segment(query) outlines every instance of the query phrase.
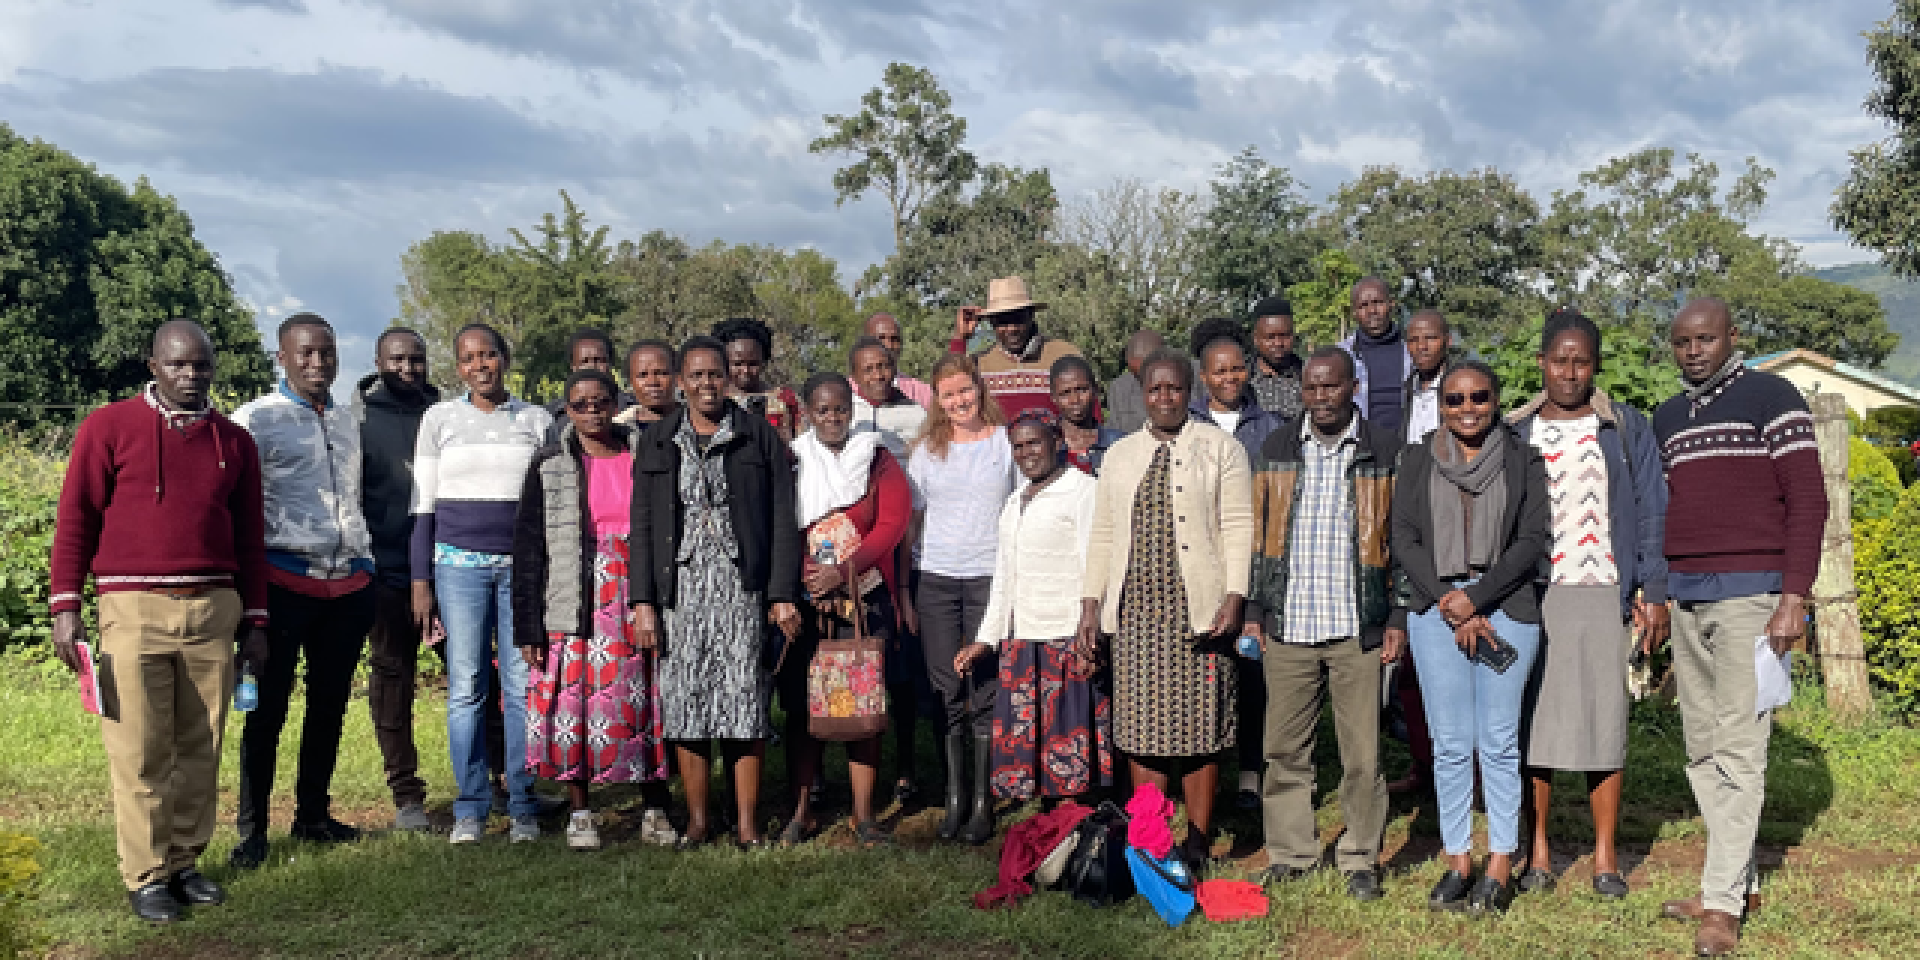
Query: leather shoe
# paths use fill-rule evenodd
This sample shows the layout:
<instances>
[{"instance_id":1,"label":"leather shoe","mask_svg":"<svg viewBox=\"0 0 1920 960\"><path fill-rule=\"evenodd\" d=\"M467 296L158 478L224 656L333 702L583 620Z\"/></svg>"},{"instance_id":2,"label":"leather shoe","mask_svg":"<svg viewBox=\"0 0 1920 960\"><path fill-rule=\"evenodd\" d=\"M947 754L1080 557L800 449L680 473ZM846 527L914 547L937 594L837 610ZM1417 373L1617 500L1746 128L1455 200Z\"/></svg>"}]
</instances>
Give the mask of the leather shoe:
<instances>
[{"instance_id":1,"label":"leather shoe","mask_svg":"<svg viewBox=\"0 0 1920 960\"><path fill-rule=\"evenodd\" d=\"M189 868L173 876L168 883L169 890L178 902L185 904L200 905L221 905L227 900L225 890L195 869Z\"/></svg>"},{"instance_id":2,"label":"leather shoe","mask_svg":"<svg viewBox=\"0 0 1920 960\"><path fill-rule=\"evenodd\" d=\"M1661 916L1666 919L1685 921L1699 921L1704 913L1702 898L1697 895L1691 898L1665 901L1661 908ZM1760 910L1761 900L1760 895L1751 893L1746 896L1745 916L1751 916Z\"/></svg>"},{"instance_id":3,"label":"leather shoe","mask_svg":"<svg viewBox=\"0 0 1920 960\"><path fill-rule=\"evenodd\" d=\"M1729 954L1737 947L1740 936L1740 920L1729 913L1715 910L1706 910L1702 912L1694 940L1694 952L1697 957L1717 957Z\"/></svg>"},{"instance_id":4,"label":"leather shoe","mask_svg":"<svg viewBox=\"0 0 1920 960\"><path fill-rule=\"evenodd\" d=\"M1503 882L1484 875L1474 886L1467 899L1467 912L1474 917L1503 914L1511 904L1515 894L1514 885L1510 882Z\"/></svg>"},{"instance_id":5,"label":"leather shoe","mask_svg":"<svg viewBox=\"0 0 1920 960\"><path fill-rule=\"evenodd\" d=\"M1537 893L1550 892L1555 888L1557 882L1554 876L1548 871L1535 868L1529 868L1518 878L1517 887L1520 892L1529 893Z\"/></svg>"},{"instance_id":6,"label":"leather shoe","mask_svg":"<svg viewBox=\"0 0 1920 960\"><path fill-rule=\"evenodd\" d=\"M249 871L259 868L267 859L269 852L269 844L264 832L248 834L230 851L229 868L236 871Z\"/></svg>"},{"instance_id":7,"label":"leather shoe","mask_svg":"<svg viewBox=\"0 0 1920 960\"><path fill-rule=\"evenodd\" d=\"M1436 911L1457 912L1466 910L1471 882L1469 877L1453 870L1447 870L1429 893L1429 908Z\"/></svg>"},{"instance_id":8,"label":"leather shoe","mask_svg":"<svg viewBox=\"0 0 1920 960\"><path fill-rule=\"evenodd\" d=\"M1616 872L1596 874L1592 879L1592 886L1596 894L1607 899L1624 899L1629 893L1629 885L1623 876Z\"/></svg>"},{"instance_id":9,"label":"leather shoe","mask_svg":"<svg viewBox=\"0 0 1920 960\"><path fill-rule=\"evenodd\" d=\"M1346 872L1346 887L1348 895L1357 901L1368 902L1381 899L1384 895L1376 871L1370 869Z\"/></svg>"},{"instance_id":10,"label":"leather shoe","mask_svg":"<svg viewBox=\"0 0 1920 960\"><path fill-rule=\"evenodd\" d=\"M166 923L180 920L183 914L183 907L170 890L166 882L154 882L129 892L128 896L132 910L136 917L152 923Z\"/></svg>"}]
</instances>

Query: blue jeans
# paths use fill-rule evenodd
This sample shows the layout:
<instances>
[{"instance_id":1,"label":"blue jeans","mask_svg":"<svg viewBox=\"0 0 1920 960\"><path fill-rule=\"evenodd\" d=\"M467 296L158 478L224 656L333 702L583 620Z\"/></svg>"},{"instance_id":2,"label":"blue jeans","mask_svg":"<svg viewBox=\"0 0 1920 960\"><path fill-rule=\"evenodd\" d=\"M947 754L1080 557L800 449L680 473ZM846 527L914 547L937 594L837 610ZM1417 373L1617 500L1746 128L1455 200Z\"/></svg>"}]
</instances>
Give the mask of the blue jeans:
<instances>
[{"instance_id":1,"label":"blue jeans","mask_svg":"<svg viewBox=\"0 0 1920 960\"><path fill-rule=\"evenodd\" d=\"M531 792L535 778L525 765L529 668L513 644L510 585L511 567L458 567L436 563L434 570L436 598L446 634L445 646L448 674L448 730L451 761L459 792L453 806L456 818L486 819L491 806L492 792L485 729L485 699L489 692L489 663L497 658L504 717L505 748L504 777L510 796L510 815L517 819L535 817L538 805Z\"/></svg>"},{"instance_id":2,"label":"blue jeans","mask_svg":"<svg viewBox=\"0 0 1920 960\"><path fill-rule=\"evenodd\" d=\"M1503 675L1468 659L1436 607L1408 617L1409 640L1433 745L1433 777L1444 849L1450 856L1471 853L1474 764L1476 753L1487 816L1490 853L1511 854L1517 850L1522 792L1520 733L1523 698L1540 646L1540 625L1518 622L1497 611L1487 617L1495 632L1518 650L1519 658Z\"/></svg>"}]
</instances>

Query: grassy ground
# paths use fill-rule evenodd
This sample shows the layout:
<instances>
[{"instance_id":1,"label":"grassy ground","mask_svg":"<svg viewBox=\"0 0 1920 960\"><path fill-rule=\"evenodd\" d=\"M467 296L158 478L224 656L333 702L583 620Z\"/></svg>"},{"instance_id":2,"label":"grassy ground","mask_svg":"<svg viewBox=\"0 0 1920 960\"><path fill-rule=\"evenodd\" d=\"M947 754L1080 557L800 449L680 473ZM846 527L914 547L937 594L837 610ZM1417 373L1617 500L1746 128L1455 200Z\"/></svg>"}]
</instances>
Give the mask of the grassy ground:
<instances>
[{"instance_id":1,"label":"grassy ground","mask_svg":"<svg viewBox=\"0 0 1920 960\"><path fill-rule=\"evenodd\" d=\"M210 876L228 883L233 902L161 930L130 919L117 877L105 765L93 720L81 713L63 676L7 656L0 659L0 827L37 835L44 869L29 907L39 944L56 956L906 956L1276 956L1685 955L1691 929L1655 918L1659 900L1692 893L1704 842L1681 771L1679 720L1670 707L1648 705L1636 712L1622 850L1636 892L1622 904L1603 901L1589 893L1584 804L1574 779L1563 779L1554 819L1562 881L1557 893L1522 898L1503 920L1478 922L1428 913L1423 898L1440 871L1432 812L1422 804L1397 804L1390 824L1387 899L1355 905L1332 873L1276 891L1268 920L1216 925L1198 917L1171 931L1139 900L1096 911L1047 892L1009 911L975 912L968 898L995 878L995 848L958 849L930 843L935 811L901 811L896 849L867 852L848 849L844 824L800 850L750 854L714 848L680 855L625 841L638 815L631 792L606 791L615 843L592 855L569 852L555 834L534 845L509 846L498 832L476 847L452 849L441 836L380 834L350 848L322 849L287 842L280 806L273 859L256 874L227 874L238 723L231 727L222 779L223 824L205 861ZM1893 725L1848 732L1832 728L1814 696L1804 691L1776 728L1762 836L1766 906L1746 930L1750 956L1920 956L1920 730ZM352 707L335 793L337 814L364 827L384 827L391 815L363 700ZM444 704L428 698L420 704L420 743L437 817L446 820ZM1224 823L1236 851L1250 854L1224 875L1248 875L1262 863L1254 818L1235 812ZM1328 731L1322 752L1322 784L1338 781ZM1337 797L1327 796L1320 812L1329 841L1337 824ZM291 769L283 769L278 795L291 793Z\"/></svg>"}]
</instances>

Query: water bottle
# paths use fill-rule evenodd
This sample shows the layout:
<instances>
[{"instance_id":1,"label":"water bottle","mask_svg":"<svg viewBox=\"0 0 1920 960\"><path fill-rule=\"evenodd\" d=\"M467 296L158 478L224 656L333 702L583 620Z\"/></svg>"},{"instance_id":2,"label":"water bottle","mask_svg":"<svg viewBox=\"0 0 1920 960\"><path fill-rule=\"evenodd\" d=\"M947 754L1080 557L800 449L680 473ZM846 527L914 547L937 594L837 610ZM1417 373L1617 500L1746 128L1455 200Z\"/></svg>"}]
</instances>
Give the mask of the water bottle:
<instances>
[{"instance_id":1,"label":"water bottle","mask_svg":"<svg viewBox=\"0 0 1920 960\"><path fill-rule=\"evenodd\" d=\"M1236 645L1237 652L1246 659L1257 661L1262 660L1262 651L1259 639L1250 635L1243 635L1238 638Z\"/></svg>"},{"instance_id":2,"label":"water bottle","mask_svg":"<svg viewBox=\"0 0 1920 960\"><path fill-rule=\"evenodd\" d=\"M234 707L236 711L244 713L253 711L258 706L258 687L250 663L242 666L242 672L236 683L234 694Z\"/></svg>"}]
</instances>

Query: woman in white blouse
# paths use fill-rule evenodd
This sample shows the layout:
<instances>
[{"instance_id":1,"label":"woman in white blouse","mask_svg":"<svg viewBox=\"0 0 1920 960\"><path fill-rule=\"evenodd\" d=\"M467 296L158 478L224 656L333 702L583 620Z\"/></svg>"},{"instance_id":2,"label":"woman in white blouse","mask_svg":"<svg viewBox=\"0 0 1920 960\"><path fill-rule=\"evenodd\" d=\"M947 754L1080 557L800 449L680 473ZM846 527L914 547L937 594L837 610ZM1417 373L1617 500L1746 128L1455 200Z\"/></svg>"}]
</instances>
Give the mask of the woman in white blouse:
<instances>
[{"instance_id":1,"label":"woman in white blouse","mask_svg":"<svg viewBox=\"0 0 1920 960\"><path fill-rule=\"evenodd\" d=\"M1064 441L1058 419L1050 410L1024 411L1007 430L1013 458L1027 482L1008 497L999 517L996 561L989 602L975 641L957 652L954 671L964 675L975 660L999 650L999 687L994 710L992 788L997 797L1014 800L1071 798L1112 783L1108 696L1094 677L1094 650L1074 640L1080 613L1079 589L1096 500L1097 483L1091 475L1065 465L1060 456Z\"/></svg>"}]
</instances>

